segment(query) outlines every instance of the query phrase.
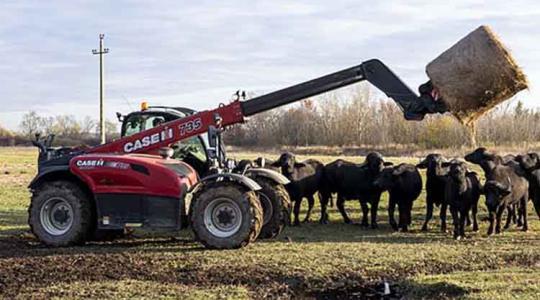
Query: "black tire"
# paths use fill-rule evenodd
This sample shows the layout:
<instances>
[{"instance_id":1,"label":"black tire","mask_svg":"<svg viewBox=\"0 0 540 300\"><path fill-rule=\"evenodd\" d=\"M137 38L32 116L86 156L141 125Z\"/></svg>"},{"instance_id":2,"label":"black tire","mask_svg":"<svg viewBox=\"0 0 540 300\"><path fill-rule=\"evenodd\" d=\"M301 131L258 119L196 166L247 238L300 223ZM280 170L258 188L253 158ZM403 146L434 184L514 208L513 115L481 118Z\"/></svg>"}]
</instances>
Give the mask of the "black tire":
<instances>
[{"instance_id":1,"label":"black tire","mask_svg":"<svg viewBox=\"0 0 540 300\"><path fill-rule=\"evenodd\" d=\"M251 179L255 180L261 187L261 190L257 191L263 210L263 224L259 238L266 239L277 237L282 231L286 225L290 224L290 219L291 203L290 198L284 186L271 179L264 177L258 176ZM268 208L269 204L272 207Z\"/></svg>"},{"instance_id":2,"label":"black tire","mask_svg":"<svg viewBox=\"0 0 540 300\"><path fill-rule=\"evenodd\" d=\"M32 232L40 241L47 245L57 247L76 245L83 244L87 237L92 224L92 213L90 200L88 196L77 184L67 181L55 181L53 182L45 183L33 191L31 202L29 209L29 224ZM56 226L51 223L57 222Z\"/></svg>"},{"instance_id":3,"label":"black tire","mask_svg":"<svg viewBox=\"0 0 540 300\"><path fill-rule=\"evenodd\" d=\"M245 187L233 182L220 182L206 185L193 196L190 213L191 226L196 240L202 243L206 248L215 249L232 249L244 247L250 243L255 241L259 234L262 226L263 216L262 208L255 192L247 190ZM223 211L228 212L233 214L224 215L224 221L219 217ZM226 225L235 226L228 231L225 229ZM217 210L221 205L226 205L222 211ZM220 225L226 224L220 228Z\"/></svg>"}]
</instances>

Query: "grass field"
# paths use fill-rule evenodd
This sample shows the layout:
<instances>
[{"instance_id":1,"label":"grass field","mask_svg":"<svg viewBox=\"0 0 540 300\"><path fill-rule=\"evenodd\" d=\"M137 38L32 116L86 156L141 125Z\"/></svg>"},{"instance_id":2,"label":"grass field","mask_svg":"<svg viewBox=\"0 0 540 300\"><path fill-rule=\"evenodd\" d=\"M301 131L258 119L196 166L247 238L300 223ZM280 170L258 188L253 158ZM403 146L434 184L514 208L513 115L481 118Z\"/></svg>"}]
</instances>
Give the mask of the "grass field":
<instances>
[{"instance_id":1,"label":"grass field","mask_svg":"<svg viewBox=\"0 0 540 300\"><path fill-rule=\"evenodd\" d=\"M19 148L0 148L0 298L140 298L225 299L295 297L338 299L357 296L362 297L378 289L382 281L388 282L392 291L408 299L464 298L469 299L538 299L540 295L540 222L529 208L530 230L524 234L514 227L500 235L488 238L486 234L487 223L481 222L479 233L469 233L470 238L462 241L454 241L449 233L438 232L438 220L433 220L429 234L419 231L425 212L424 193L414 204L412 232L395 234L389 227L386 214L387 194L383 196L379 216L380 229L374 230L344 224L335 208L330 209L330 225L320 225L315 222L304 224L300 227L287 228L278 239L259 241L244 249L227 251L208 251L191 241L190 232L181 232L172 238L148 234L113 242L93 243L80 247L53 249L42 246L29 233L26 223L29 194L26 188L36 171L36 153L33 149ZM348 202L347 207L354 220L358 221L360 212L358 202ZM235 158L254 158L259 153L232 153ZM416 158L388 158L391 162L407 161L418 162ZM328 156L311 156L327 163L337 157ZM485 209L481 198L480 219L485 216ZM359 157L348 157L349 160L360 161ZM319 216L316 209L313 220L317 220Z\"/></svg>"}]
</instances>

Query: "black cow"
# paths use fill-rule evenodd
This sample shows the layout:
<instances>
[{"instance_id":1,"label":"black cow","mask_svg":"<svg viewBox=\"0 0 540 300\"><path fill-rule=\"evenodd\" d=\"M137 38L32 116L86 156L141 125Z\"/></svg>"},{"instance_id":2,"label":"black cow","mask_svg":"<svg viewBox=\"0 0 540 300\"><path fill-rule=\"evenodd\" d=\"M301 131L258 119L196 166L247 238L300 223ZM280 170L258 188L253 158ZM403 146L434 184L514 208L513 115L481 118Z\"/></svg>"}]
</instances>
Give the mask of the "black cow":
<instances>
[{"instance_id":1,"label":"black cow","mask_svg":"<svg viewBox=\"0 0 540 300\"><path fill-rule=\"evenodd\" d=\"M427 155L423 161L416 165L417 168L426 169L427 180L426 181L426 217L421 231L428 231L428 224L432 217L434 205L440 208L441 231L446 232L446 226L447 204L445 201L445 192L446 176L448 173L448 167L443 167L442 163L446 162L445 158L441 155L436 153Z\"/></svg>"},{"instance_id":2,"label":"black cow","mask_svg":"<svg viewBox=\"0 0 540 300\"><path fill-rule=\"evenodd\" d=\"M383 190L387 190L389 193L389 204L388 206L389 222L393 229L396 230L400 229L404 232L408 232L408 227L411 223L412 206L415 199L416 200L420 194L422 189L422 180L420 174L414 165L401 163L400 165L384 169L374 182L374 185ZM394 216L394 212L396 204L398 206L399 214L399 222L397 225Z\"/></svg>"},{"instance_id":3,"label":"black cow","mask_svg":"<svg viewBox=\"0 0 540 300\"><path fill-rule=\"evenodd\" d=\"M500 224L503 211L508 209L508 216L505 229L510 226L511 217L514 212L514 208L518 208L520 214L523 219L523 224L522 231L528 231L526 209L528 197L529 184L522 168L513 164L504 164L502 158L498 155L491 153L485 148L481 147L466 155L465 159L470 162L480 165L485 172L486 182L484 189L484 193L486 196L486 204L488 208L490 225L488 230L488 234L500 233Z\"/></svg>"},{"instance_id":4,"label":"black cow","mask_svg":"<svg viewBox=\"0 0 540 300\"><path fill-rule=\"evenodd\" d=\"M247 169L252 167L254 166L252 161L247 159L242 159L244 160L240 160L233 169L232 172L235 173L244 173Z\"/></svg>"},{"instance_id":5,"label":"black cow","mask_svg":"<svg viewBox=\"0 0 540 300\"><path fill-rule=\"evenodd\" d=\"M368 217L369 213L368 202L371 206L371 224L372 228L377 228L377 214L378 206L382 190L376 187L373 183L385 166L392 163L385 163L381 154L374 152L370 152L366 157L364 163L358 164L342 160L337 160L329 164L325 165L323 175L321 187L321 223L328 223L328 216L326 210L326 206L333 193L337 193L337 199L336 204L343 218L345 223L352 223L345 210L344 205L344 201L358 199L361 205L363 215L361 224L364 226L369 226Z\"/></svg>"},{"instance_id":6,"label":"black cow","mask_svg":"<svg viewBox=\"0 0 540 300\"><path fill-rule=\"evenodd\" d=\"M529 196L533 203L536 213L540 219L540 157L538 153L532 152L524 155L518 155L515 160L518 162L523 169L526 177L529 183Z\"/></svg>"},{"instance_id":7,"label":"black cow","mask_svg":"<svg viewBox=\"0 0 540 300\"><path fill-rule=\"evenodd\" d=\"M289 179L290 183L285 186L289 194L291 199L294 203L293 214L294 212L294 220L293 225L297 226L300 225L299 218L299 214L302 200L304 197L308 199L308 210L304 222L309 222L314 203L314 194L318 192L321 181L323 169L323 164L316 160L311 159L301 162L297 162L294 154L285 151L273 165L280 168L283 175Z\"/></svg>"},{"instance_id":8,"label":"black cow","mask_svg":"<svg viewBox=\"0 0 540 300\"><path fill-rule=\"evenodd\" d=\"M456 160L454 160L449 163L444 163L443 166L450 168L446 179L447 181L445 187L445 202L450 206L450 210L453 218L454 232L454 238L456 239L465 238L465 225L471 210L472 214L473 226L473 231L478 231L477 214L478 201L481 193L481 187L476 172L469 172L464 162Z\"/></svg>"},{"instance_id":9,"label":"black cow","mask_svg":"<svg viewBox=\"0 0 540 300\"><path fill-rule=\"evenodd\" d=\"M528 188L527 184L519 183L515 184L507 176L508 182L504 183L494 180L487 181L484 187L484 192L489 213L489 221L490 223L488 231L488 235L492 235L494 230L496 234L500 233L500 225L503 211L508 207L515 204L519 208L523 218L523 222L522 231L527 231L528 229L526 210L528 195Z\"/></svg>"}]
</instances>

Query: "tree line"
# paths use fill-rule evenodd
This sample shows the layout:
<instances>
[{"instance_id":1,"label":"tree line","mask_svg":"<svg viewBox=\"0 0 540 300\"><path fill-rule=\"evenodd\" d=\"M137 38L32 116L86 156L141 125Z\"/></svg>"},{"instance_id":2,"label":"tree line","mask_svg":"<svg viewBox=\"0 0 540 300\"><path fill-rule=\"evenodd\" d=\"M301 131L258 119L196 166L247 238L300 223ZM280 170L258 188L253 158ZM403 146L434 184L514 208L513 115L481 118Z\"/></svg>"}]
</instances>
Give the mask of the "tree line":
<instances>
[{"instance_id":1,"label":"tree line","mask_svg":"<svg viewBox=\"0 0 540 300\"><path fill-rule=\"evenodd\" d=\"M79 119L72 115L43 116L34 111L30 111L24 114L19 124L18 130L14 132L0 127L0 146L30 145L30 140L35 139L35 134L39 133L43 136L51 134L55 134L55 144L68 146L81 145L95 145L99 144L98 126L98 121L88 116ZM112 121L106 120L105 124L107 139L111 140L120 136L117 127L117 123Z\"/></svg>"},{"instance_id":2,"label":"tree line","mask_svg":"<svg viewBox=\"0 0 540 300\"><path fill-rule=\"evenodd\" d=\"M406 121L398 106L390 99L381 99L364 86L351 90L347 93L335 93L315 100L307 100L295 105L270 111L251 117L248 123L233 127L227 133L226 140L230 145L271 147L290 146L352 146L380 148L409 145L417 149L429 149L460 148L469 144L471 131L450 114L438 115L429 115L422 121ZM540 142L540 110L525 108L521 101L512 100L501 104L484 115L477 121L475 137L478 145L491 146L512 146Z\"/></svg>"}]
</instances>

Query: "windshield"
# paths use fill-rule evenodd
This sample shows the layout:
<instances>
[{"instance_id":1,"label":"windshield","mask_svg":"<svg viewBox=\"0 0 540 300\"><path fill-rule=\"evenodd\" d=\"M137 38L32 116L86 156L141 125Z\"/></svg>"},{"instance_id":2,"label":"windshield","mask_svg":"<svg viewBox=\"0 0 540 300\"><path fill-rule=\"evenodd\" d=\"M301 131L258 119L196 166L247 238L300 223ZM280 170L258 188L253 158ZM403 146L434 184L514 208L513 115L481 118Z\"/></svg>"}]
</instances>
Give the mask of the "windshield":
<instances>
[{"instance_id":1,"label":"windshield","mask_svg":"<svg viewBox=\"0 0 540 300\"><path fill-rule=\"evenodd\" d=\"M129 117L125 124L125 129L124 135L129 136L140 132L160 125L165 122L165 118L161 116L155 115L145 115L140 114L136 115L133 115Z\"/></svg>"}]
</instances>

